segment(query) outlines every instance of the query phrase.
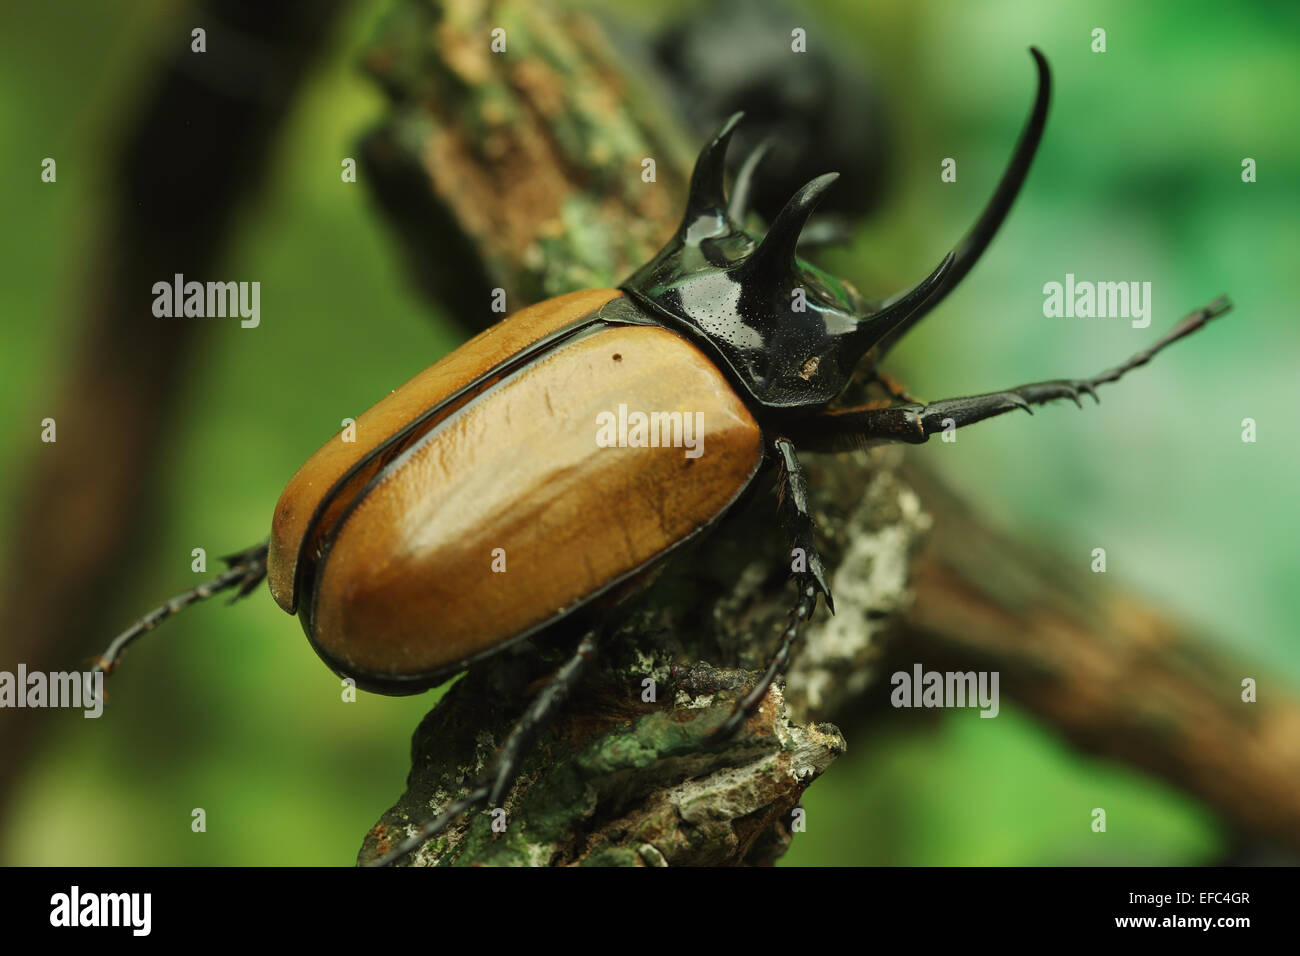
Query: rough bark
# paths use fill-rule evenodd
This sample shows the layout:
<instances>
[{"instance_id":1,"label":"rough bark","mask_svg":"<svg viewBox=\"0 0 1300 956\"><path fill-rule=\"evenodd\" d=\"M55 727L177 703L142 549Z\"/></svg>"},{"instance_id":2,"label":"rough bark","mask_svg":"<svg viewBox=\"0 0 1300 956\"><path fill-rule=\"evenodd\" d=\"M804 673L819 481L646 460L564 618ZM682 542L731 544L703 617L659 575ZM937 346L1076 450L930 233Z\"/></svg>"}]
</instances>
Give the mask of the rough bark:
<instances>
[{"instance_id":1,"label":"rough bark","mask_svg":"<svg viewBox=\"0 0 1300 956\"><path fill-rule=\"evenodd\" d=\"M1205 800L1235 828L1299 848L1300 760L1297 704L1279 689L1268 708L1239 703L1240 678L1252 671L1227 662L1135 598L1095 580L1082 587L1049 553L991 532L942 483L912 466L905 474L897 448L808 461L814 506L839 613L818 612L790 670L784 694L775 689L737 739L719 747L702 738L752 682L772 649L794 595L784 575L788 559L769 489L762 488L716 532L669 568L627 614L625 627L607 640L591 684L540 742L504 805L506 830L494 833L490 813L476 812L406 861L413 864L768 863L784 851L799 794L845 746L837 730L821 721L863 710L864 695L883 699L882 657L891 645L931 668L1002 671L1004 690L1077 745L1161 776ZM393 99L391 118L365 138L368 176L423 289L474 330L492 321L490 289L506 288L511 311L550 294L614 284L655 251L677 222L691 151L633 61L613 55L594 23L536 2L466 2L402 5L366 62ZM481 772L540 676L556 666L555 647L540 647L476 666L415 730L408 790L367 836L358 859L372 859L405 834L407 823L432 816ZM911 575L931 523L929 501L938 513L938 531L913 583ZM488 53L490 30L506 27L509 55ZM641 182L641 160L657 159L658 183ZM657 701L642 701L645 679L655 680Z\"/></svg>"},{"instance_id":2,"label":"rough bark","mask_svg":"<svg viewBox=\"0 0 1300 956\"><path fill-rule=\"evenodd\" d=\"M508 827L493 840L490 814L476 813L412 859L416 864L500 862L758 863L774 861L788 844L793 811L803 790L844 747L837 730L814 722L807 700L828 712L850 686L862 686L879 636L905 598L905 571L925 521L915 497L884 468L873 481L843 470L844 481L821 481L821 463L812 466L818 510L837 532L825 549L837 573L833 583L858 626L818 621L791 675L789 703L776 689L738 737L719 747L702 742L766 664L793 601L784 539L773 531L776 499L763 487L713 535L672 565L627 615L628 625L605 641L592 688L540 744L505 805ZM367 63L394 100L393 115L363 140L367 173L423 288L473 329L492 322L490 290L504 288L510 310L571 289L613 285L657 250L679 215L693 150L636 70L620 63L592 21L536 3L405 5L375 44ZM371 859L476 777L517 716L528 694L501 695L499 658L472 670L416 729L409 790L368 837L359 859ZM507 29L508 56L488 53L488 34L497 25ZM656 161L656 182L642 181L646 157ZM655 680L656 702L642 702L645 679Z\"/></svg>"}]
</instances>

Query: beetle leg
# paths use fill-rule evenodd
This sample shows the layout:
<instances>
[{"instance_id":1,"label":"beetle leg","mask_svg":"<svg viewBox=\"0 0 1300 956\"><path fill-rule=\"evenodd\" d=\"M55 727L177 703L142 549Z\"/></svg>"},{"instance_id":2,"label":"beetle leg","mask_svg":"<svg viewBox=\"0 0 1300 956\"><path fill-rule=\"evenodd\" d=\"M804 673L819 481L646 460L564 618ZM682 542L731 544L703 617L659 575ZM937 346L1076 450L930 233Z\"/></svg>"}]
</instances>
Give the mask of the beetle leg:
<instances>
[{"instance_id":1,"label":"beetle leg","mask_svg":"<svg viewBox=\"0 0 1300 956\"><path fill-rule=\"evenodd\" d=\"M806 476L793 444L788 438L778 437L774 442L778 465L778 507L783 520L790 532L792 558L797 551L804 560L799 568L791 567L796 579L808 577L823 596L829 609L834 613L834 605L821 558L815 540L816 525L809 508Z\"/></svg>"},{"instance_id":2,"label":"beetle leg","mask_svg":"<svg viewBox=\"0 0 1300 956\"><path fill-rule=\"evenodd\" d=\"M223 558L229 567L222 574L172 598L139 619L115 638L105 652L96 658L92 672L101 671L109 674L116 668L125 649L142 635L152 630L162 621L189 606L223 591L238 588L229 603L247 595L265 578L268 544L264 542L245 551Z\"/></svg>"},{"instance_id":3,"label":"beetle leg","mask_svg":"<svg viewBox=\"0 0 1300 956\"><path fill-rule=\"evenodd\" d=\"M451 802L440 815L422 824L416 834L408 837L383 856L360 865L367 868L389 866L436 836L459 817L487 799L488 787L484 784L479 784L469 791L467 795Z\"/></svg>"},{"instance_id":4,"label":"beetle leg","mask_svg":"<svg viewBox=\"0 0 1300 956\"><path fill-rule=\"evenodd\" d=\"M383 856L363 864L369 868L390 865L437 836L460 816L479 805L498 806L516 777L522 756L540 728L552 718L585 675L596 656L597 632L592 629L581 638L573 655L548 680L515 724L484 776L467 794L448 805L441 814L421 824L415 834L409 836Z\"/></svg>"},{"instance_id":5,"label":"beetle leg","mask_svg":"<svg viewBox=\"0 0 1300 956\"><path fill-rule=\"evenodd\" d=\"M747 695L735 705L726 719L710 736L714 739L722 739L731 735L744 720L756 710L777 678L788 665L791 648L803 625L811 616L816 605L817 587L809 578L802 578L800 582L799 598L792 612L790 621L782 635L781 642L764 675Z\"/></svg>"},{"instance_id":6,"label":"beetle leg","mask_svg":"<svg viewBox=\"0 0 1300 956\"><path fill-rule=\"evenodd\" d=\"M1232 305L1225 296L1185 316L1161 339L1120 365L1087 379L1065 379L1033 383L1002 391L945 400L926 405L915 403L892 405L884 408L865 406L828 411L816 416L803 426L799 434L801 445L819 451L839 451L871 444L893 442L920 444L937 432L974 423L1017 409L1032 413L1032 406L1067 397L1081 407L1080 394L1087 394L1099 401L1095 391L1098 386L1119 380L1126 372L1145 364L1166 346L1198 330L1211 320L1229 311Z\"/></svg>"},{"instance_id":7,"label":"beetle leg","mask_svg":"<svg viewBox=\"0 0 1300 956\"><path fill-rule=\"evenodd\" d=\"M794 578L798 586L798 597L779 645L762 677L745 697L737 703L726 720L713 734L717 738L729 736L759 705L776 679L788 666L791 649L803 626L814 613L818 594L823 595L828 608L833 614L834 606L824 568L815 541L816 526L808 505L806 477L792 442L783 436L774 441L778 465L778 505L791 536L791 553L795 563Z\"/></svg>"},{"instance_id":8,"label":"beetle leg","mask_svg":"<svg viewBox=\"0 0 1300 956\"><path fill-rule=\"evenodd\" d=\"M597 645L597 631L587 631L579 642L574 653L540 690L527 709L514 726L497 756L490 773L491 783L487 801L494 806L499 804L516 776L524 751L536 735L538 729L549 721L568 698L587 672L596 655Z\"/></svg>"}]
</instances>

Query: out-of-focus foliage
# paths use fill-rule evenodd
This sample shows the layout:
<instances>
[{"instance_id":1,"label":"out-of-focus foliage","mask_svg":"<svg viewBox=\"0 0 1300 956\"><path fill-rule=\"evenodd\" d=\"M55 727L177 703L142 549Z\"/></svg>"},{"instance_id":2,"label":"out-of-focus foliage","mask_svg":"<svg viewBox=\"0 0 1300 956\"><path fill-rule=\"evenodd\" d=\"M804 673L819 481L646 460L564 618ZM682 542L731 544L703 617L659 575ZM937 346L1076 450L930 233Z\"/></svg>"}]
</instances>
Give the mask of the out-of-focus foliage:
<instances>
[{"instance_id":1,"label":"out-of-focus foliage","mask_svg":"<svg viewBox=\"0 0 1300 956\"><path fill-rule=\"evenodd\" d=\"M892 366L916 393L934 399L1054 376L1094 373L1143 346L1185 311L1226 290L1238 310L1107 392L1101 409L1059 407L999 420L920 450L1007 528L1054 544L1085 567L1092 547L1107 548L1110 573L1259 662L1262 694L1273 680L1300 681L1294 622L1300 615L1300 511L1292 504L1297 458L1289 411L1300 341L1289 286L1300 244L1294 225L1300 186L1297 15L1288 4L1130 3L870 3L836 0L809 7L872 66L894 126L891 197L850 247L819 260L870 294L890 293L924 274L971 222L996 181L1032 97L1031 42L1048 53L1058 84L1046 138L1027 188L986 260L898 351ZM0 859L15 863L349 864L364 832L402 788L410 733L433 698L340 700L339 682L318 661L294 622L261 595L232 608L206 606L156 634L111 681L111 720L61 713L4 826ZM361 185L340 183L339 162L384 104L355 63L384 2L358 3L295 110L267 188L243 218L222 277L262 281L262 327L210 324L164 458L168 492L156 507L149 551L114 609L120 621L191 583L190 548L221 554L260 539L284 481L339 425L459 342L462 333L418 301ZM1007 704L996 721L963 711L936 722L894 716L878 734L859 729L845 757L807 794L808 830L797 837L787 863L1180 863L1212 861L1224 837L1198 807L1133 773L1080 758ZM7 8L0 31L0 129L4 129L0 380L2 533L12 526L14 495L74 343L69 318L96 221L106 207L105 159L138 98L157 44L189 41L173 3L50 3ZM1082 278L1153 282L1153 326L1134 330L1124 320L1044 319L1041 286L1070 272ZM38 182L42 157L58 157L58 185ZM1107 808L1108 834L1089 831L1091 808ZM958 159L958 183L939 182L942 158ZM1258 419L1259 443L1241 443L1242 418ZM1242 158L1258 161L1259 182L1241 183ZM192 808L207 810L207 833L190 832ZM1090 52L1093 28L1106 28L1108 52ZM85 634L87 656L111 635Z\"/></svg>"}]
</instances>

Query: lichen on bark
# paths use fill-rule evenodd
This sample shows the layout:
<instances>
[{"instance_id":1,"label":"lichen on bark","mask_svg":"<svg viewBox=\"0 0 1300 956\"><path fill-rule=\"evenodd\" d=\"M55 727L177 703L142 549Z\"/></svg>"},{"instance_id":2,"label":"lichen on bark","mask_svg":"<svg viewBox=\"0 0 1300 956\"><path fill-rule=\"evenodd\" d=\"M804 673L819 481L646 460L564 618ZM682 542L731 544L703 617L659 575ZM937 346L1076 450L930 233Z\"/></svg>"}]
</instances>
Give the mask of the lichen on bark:
<instances>
[{"instance_id":1,"label":"lichen on bark","mask_svg":"<svg viewBox=\"0 0 1300 956\"><path fill-rule=\"evenodd\" d=\"M476 812L406 861L417 865L492 863L767 863L780 857L799 795L845 746L837 730L821 722L860 709L866 694L881 695L880 670L909 660L956 671L999 671L1004 693L1078 748L1155 775L1198 797L1243 836L1300 850L1300 749L1282 745L1300 724L1300 701L1285 687L1250 708L1234 705L1241 675L1255 672L1185 626L1036 545L999 533L942 482L896 448L804 460L838 614L817 613L792 662L784 694L776 689L733 742L720 746L704 740L770 655L793 598L786 551L769 488L760 488L709 536L675 561L603 644L595 674L532 753L505 805L507 829L494 834L491 813ZM510 310L576 288L613 285L650 257L676 226L692 153L687 136L637 64L614 54L592 21L539 0L400 2L365 62L392 100L390 114L363 141L367 180L423 293L474 332L500 317L488 307L493 289L505 289ZM416 729L408 789L366 838L359 859L371 859L415 821L432 816L483 769L538 679L561 660L564 634L546 646L524 646L471 669ZM510 57L467 56L465 47L507 23ZM1146 719L1152 685L1169 711L1158 727ZM653 705L640 699L647 676L661 691ZM640 178L644 159L656 159L656 181Z\"/></svg>"}]
</instances>

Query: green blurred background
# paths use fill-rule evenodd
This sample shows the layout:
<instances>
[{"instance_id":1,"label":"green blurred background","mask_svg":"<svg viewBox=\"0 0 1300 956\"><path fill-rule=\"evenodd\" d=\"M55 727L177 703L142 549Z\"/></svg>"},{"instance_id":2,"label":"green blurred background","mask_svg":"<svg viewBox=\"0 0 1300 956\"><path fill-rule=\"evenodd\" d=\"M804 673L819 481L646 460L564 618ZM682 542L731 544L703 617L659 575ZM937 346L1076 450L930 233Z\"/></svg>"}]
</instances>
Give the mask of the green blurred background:
<instances>
[{"instance_id":1,"label":"green blurred background","mask_svg":"<svg viewBox=\"0 0 1300 956\"><path fill-rule=\"evenodd\" d=\"M1104 406L1078 413L1068 406L993 421L951 443L918 449L1005 528L1081 557L1101 545L1124 585L1217 636L1268 681L1300 682L1295 431L1292 412L1300 337L1291 285L1298 257L1300 23L1294 4L1132 3L870 3L828 0L807 7L870 65L887 108L895 152L888 200L848 247L818 261L877 295L928 269L973 220L999 174L1031 100L1030 42L1046 51L1057 78L1052 117L1026 190L985 261L897 352L890 368L927 399L1100 370L1144 345L1185 311L1227 291L1237 310L1103 395ZM403 788L410 734L434 697L340 699L339 681L319 663L294 622L262 594L233 608L206 606L156 635L111 682L111 712L96 722L57 712L2 825L0 861L19 864L351 864L363 835ZM421 303L361 185L340 184L337 164L386 105L356 62L389 0L355 3L296 104L261 197L243 213L221 275L262 281L262 328L238 334L209 323L162 462L169 485L110 617L122 622L191 583L189 550L204 546L212 557L262 539L282 484L339 425L460 342L464 333ZM997 721L960 711L921 728L895 726L851 737L851 748L805 796L808 822L786 864L1207 863L1227 851L1226 835L1200 807L1134 772L1080 757L1006 703ZM0 129L4 130L0 380L2 540L13 526L20 478L44 446L36 439L72 347L76 281L106 199L102 165L138 98L164 28L175 36L179 3L50 2L9 7L0 18ZM1041 286L1070 272L1081 278L1152 280L1156 294L1152 328L1135 331L1125 321L1044 319ZM645 28L692 8L684 2L656 11L607 2L597 8ZM1101 805L1109 812L1108 836L1090 833L1088 812ZM958 184L939 183L939 158L958 157ZM39 183L41 157L58 157L58 185ZM1241 183L1242 157L1258 161L1258 183ZM1242 418L1258 420L1258 443L1240 441ZM1092 28L1107 29L1108 52L1090 52ZM190 832L192 807L206 808L207 833ZM88 657L112 634L94 632L79 643ZM0 669L16 668L0 637Z\"/></svg>"}]
</instances>

